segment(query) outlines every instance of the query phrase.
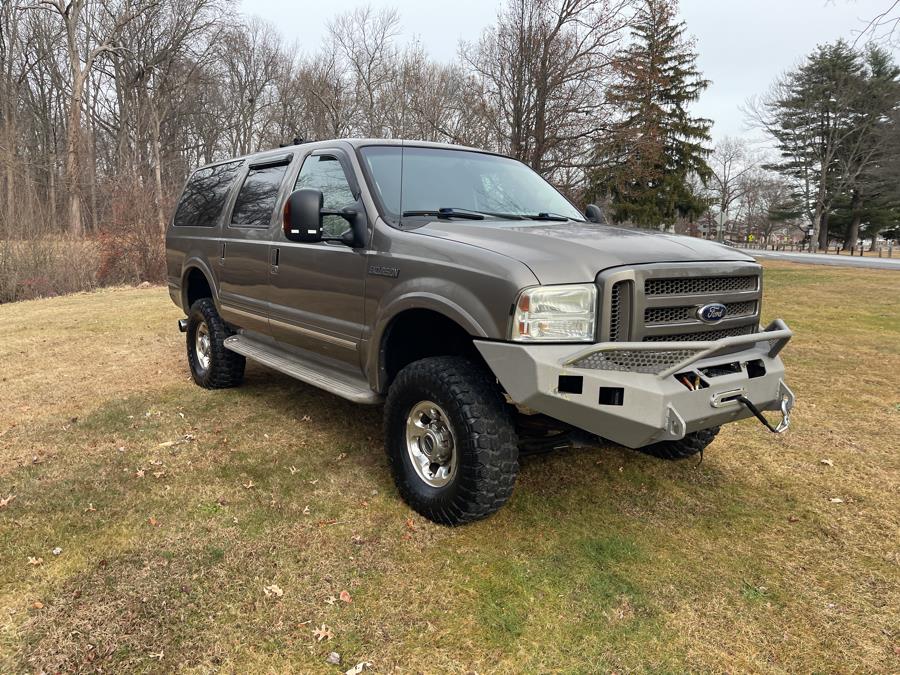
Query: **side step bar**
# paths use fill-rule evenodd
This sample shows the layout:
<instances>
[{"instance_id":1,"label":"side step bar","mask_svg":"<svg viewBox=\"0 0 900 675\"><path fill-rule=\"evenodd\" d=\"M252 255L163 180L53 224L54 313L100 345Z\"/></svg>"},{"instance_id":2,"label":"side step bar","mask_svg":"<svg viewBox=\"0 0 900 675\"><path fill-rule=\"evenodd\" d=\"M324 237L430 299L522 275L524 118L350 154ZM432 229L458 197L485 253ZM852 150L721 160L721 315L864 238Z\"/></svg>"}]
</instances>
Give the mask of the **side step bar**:
<instances>
[{"instance_id":1,"label":"side step bar","mask_svg":"<svg viewBox=\"0 0 900 675\"><path fill-rule=\"evenodd\" d=\"M367 404L376 404L381 402L381 397L369 387L368 382L361 377L355 377L349 373L337 372L326 365L301 358L275 346L239 334L227 338L224 343L226 348L280 372L356 403Z\"/></svg>"}]
</instances>

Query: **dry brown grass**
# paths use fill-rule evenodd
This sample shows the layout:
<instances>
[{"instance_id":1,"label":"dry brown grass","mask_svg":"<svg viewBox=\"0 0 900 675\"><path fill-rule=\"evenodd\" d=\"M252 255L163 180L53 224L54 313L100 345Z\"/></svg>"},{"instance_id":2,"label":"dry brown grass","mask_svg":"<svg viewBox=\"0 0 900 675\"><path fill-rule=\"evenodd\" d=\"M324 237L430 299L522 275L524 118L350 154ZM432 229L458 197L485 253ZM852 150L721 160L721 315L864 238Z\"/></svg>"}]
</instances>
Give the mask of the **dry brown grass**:
<instances>
[{"instance_id":1,"label":"dry brown grass","mask_svg":"<svg viewBox=\"0 0 900 675\"><path fill-rule=\"evenodd\" d=\"M784 354L798 401L792 431L774 438L751 420L727 427L701 463L665 463L614 447L526 458L512 502L489 521L451 531L415 517L395 495L382 454L379 409L360 408L253 365L243 388L209 393L190 384L174 320L179 316L162 289L114 290L0 306L0 498L16 495L0 514L0 670L337 672L323 660L332 649L343 654L344 668L367 659L378 672L666 671L895 672L899 669L900 542L900 276L894 272L767 264L766 316L783 316L798 334ZM317 643L312 630L325 622L335 637ZM284 596L266 597L263 588L275 583ZM326 601L347 589L353 603Z\"/></svg>"}]
</instances>

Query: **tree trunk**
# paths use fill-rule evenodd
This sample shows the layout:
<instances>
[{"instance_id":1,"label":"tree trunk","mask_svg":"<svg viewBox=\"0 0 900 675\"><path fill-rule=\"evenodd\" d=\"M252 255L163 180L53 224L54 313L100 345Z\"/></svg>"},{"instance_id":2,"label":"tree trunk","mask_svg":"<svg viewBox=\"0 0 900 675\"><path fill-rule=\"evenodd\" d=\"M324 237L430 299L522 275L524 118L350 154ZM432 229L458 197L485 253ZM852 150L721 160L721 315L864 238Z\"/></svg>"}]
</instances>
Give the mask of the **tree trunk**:
<instances>
[{"instance_id":1,"label":"tree trunk","mask_svg":"<svg viewBox=\"0 0 900 675\"><path fill-rule=\"evenodd\" d=\"M853 194L851 204L852 219L843 246L843 250L851 250L855 248L858 241L859 227L861 223L861 212L862 200L858 191L854 191Z\"/></svg>"},{"instance_id":2,"label":"tree trunk","mask_svg":"<svg viewBox=\"0 0 900 675\"><path fill-rule=\"evenodd\" d=\"M165 217L163 200L164 200L161 163L160 130L160 124L158 112L155 105L151 101L150 108L151 123L150 125L152 150L153 154L155 195L157 222L161 233L164 235L166 230L167 225Z\"/></svg>"},{"instance_id":3,"label":"tree trunk","mask_svg":"<svg viewBox=\"0 0 900 675\"><path fill-rule=\"evenodd\" d=\"M821 216L820 228L818 240L818 246L819 250L827 250L828 240L829 236L828 229L828 215L827 211L824 211Z\"/></svg>"},{"instance_id":4,"label":"tree trunk","mask_svg":"<svg viewBox=\"0 0 900 675\"><path fill-rule=\"evenodd\" d=\"M79 237L83 235L83 228L79 187L79 141L81 121L81 108L83 81L79 74L73 87L73 91L68 118L66 157L66 188L68 193L69 213L69 230L72 235Z\"/></svg>"}]
</instances>

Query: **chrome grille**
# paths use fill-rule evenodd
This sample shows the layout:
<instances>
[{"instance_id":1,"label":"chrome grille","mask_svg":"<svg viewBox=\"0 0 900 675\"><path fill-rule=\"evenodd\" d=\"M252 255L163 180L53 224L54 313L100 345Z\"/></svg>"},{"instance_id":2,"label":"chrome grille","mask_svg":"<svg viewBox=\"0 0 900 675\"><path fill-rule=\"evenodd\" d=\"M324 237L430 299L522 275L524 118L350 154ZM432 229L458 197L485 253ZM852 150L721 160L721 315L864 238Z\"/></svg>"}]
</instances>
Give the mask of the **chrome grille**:
<instances>
[{"instance_id":1,"label":"chrome grille","mask_svg":"<svg viewBox=\"0 0 900 675\"><path fill-rule=\"evenodd\" d=\"M751 291L758 290L758 276L754 275L739 276L682 278L662 278L645 280L645 292L646 296L669 295L691 295Z\"/></svg>"},{"instance_id":2,"label":"chrome grille","mask_svg":"<svg viewBox=\"0 0 900 675\"><path fill-rule=\"evenodd\" d=\"M645 312L645 325L678 323L696 320L696 311L699 305L682 306L647 308ZM751 316L756 314L757 302L754 300L734 303L726 303L726 317L736 317Z\"/></svg>"}]
</instances>

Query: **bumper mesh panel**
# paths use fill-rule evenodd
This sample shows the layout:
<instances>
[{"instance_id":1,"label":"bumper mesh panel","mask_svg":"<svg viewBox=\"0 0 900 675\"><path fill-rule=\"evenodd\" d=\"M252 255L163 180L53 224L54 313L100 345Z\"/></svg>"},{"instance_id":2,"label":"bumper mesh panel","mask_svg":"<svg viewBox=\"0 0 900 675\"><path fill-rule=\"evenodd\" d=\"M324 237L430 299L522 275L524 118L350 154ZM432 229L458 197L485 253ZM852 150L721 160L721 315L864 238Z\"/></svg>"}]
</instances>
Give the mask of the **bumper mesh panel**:
<instances>
[{"instance_id":1,"label":"bumper mesh panel","mask_svg":"<svg viewBox=\"0 0 900 675\"><path fill-rule=\"evenodd\" d=\"M663 351L622 350L599 352L594 352L572 363L572 367L586 369L657 374L684 360L696 354L698 350L686 349L675 349Z\"/></svg>"}]
</instances>

